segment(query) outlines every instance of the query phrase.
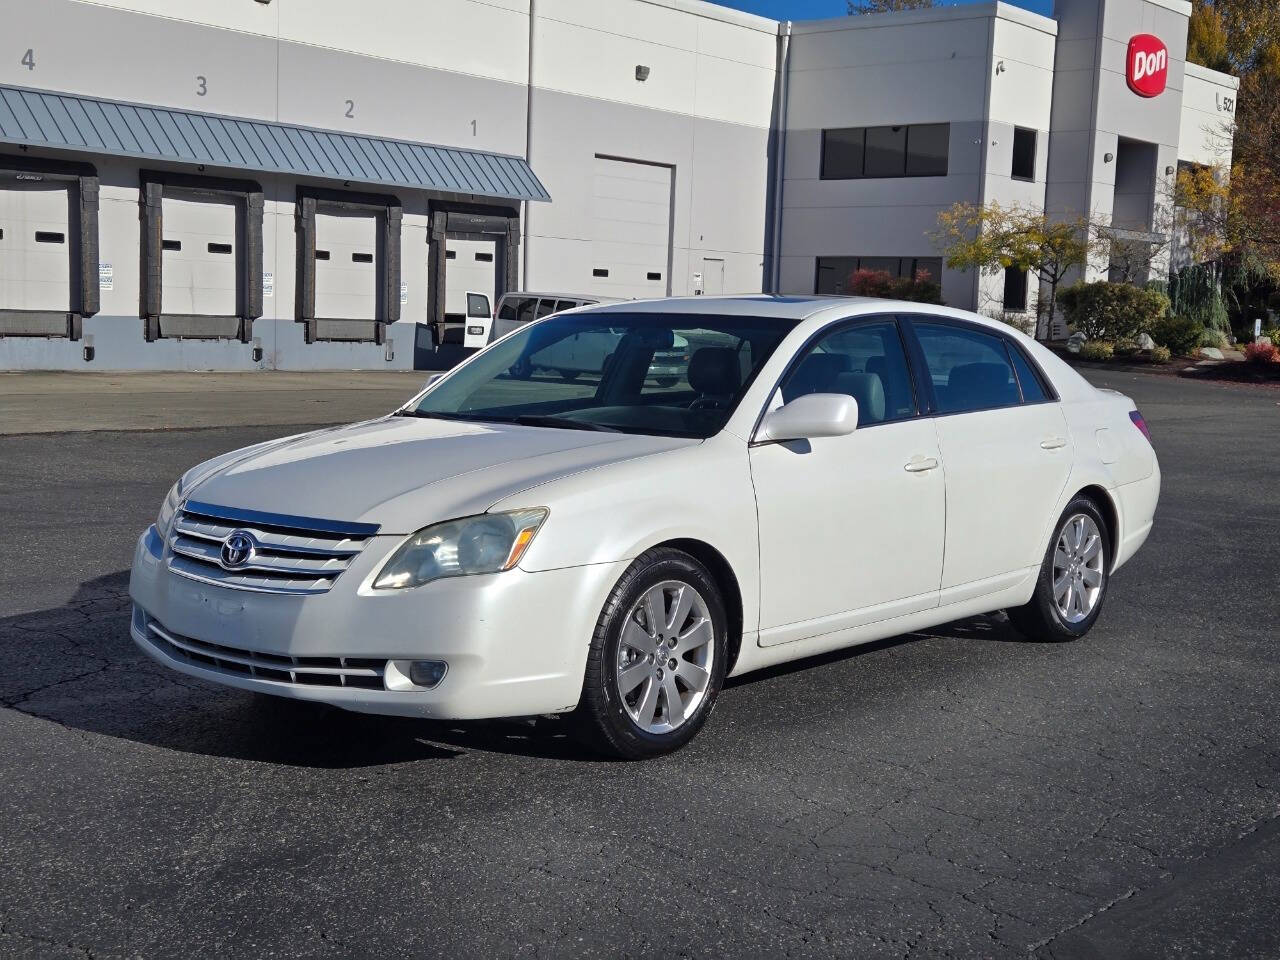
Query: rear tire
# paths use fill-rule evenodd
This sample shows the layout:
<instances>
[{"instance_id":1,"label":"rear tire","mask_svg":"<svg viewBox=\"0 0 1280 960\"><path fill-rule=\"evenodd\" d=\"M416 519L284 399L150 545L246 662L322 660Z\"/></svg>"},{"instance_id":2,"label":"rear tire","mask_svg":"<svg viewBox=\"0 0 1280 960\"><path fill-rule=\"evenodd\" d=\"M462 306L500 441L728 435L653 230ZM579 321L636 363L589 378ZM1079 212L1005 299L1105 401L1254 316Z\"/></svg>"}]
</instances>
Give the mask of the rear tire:
<instances>
[{"instance_id":1,"label":"rear tire","mask_svg":"<svg viewBox=\"0 0 1280 960\"><path fill-rule=\"evenodd\" d=\"M675 751L690 741L706 722L722 686L726 667L727 619L721 594L709 572L694 557L672 548L655 548L638 557L622 576L604 605L590 644L581 701L574 717L585 740L598 750L622 759L645 759Z\"/></svg>"},{"instance_id":2,"label":"rear tire","mask_svg":"<svg viewBox=\"0 0 1280 960\"><path fill-rule=\"evenodd\" d=\"M1089 632L1100 614L1109 584L1109 572L1113 551L1107 524L1096 503L1086 496L1077 495L1066 507L1055 526L1037 578L1035 591L1029 603L1007 611L1011 621L1024 634L1033 639L1058 642L1075 640Z\"/></svg>"}]
</instances>

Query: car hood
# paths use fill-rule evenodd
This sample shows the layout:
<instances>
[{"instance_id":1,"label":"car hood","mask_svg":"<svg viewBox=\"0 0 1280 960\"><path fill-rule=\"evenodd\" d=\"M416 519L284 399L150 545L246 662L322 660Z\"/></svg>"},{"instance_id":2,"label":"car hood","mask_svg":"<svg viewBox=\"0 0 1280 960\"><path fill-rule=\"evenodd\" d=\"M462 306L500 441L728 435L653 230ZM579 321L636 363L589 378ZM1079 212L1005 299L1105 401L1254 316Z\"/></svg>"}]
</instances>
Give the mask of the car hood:
<instances>
[{"instance_id":1,"label":"car hood","mask_svg":"<svg viewBox=\"0 0 1280 960\"><path fill-rule=\"evenodd\" d=\"M408 534L428 523L483 512L500 500L551 480L607 464L697 444L698 440L515 425L393 417L283 439L229 456L215 471L200 478L186 493L192 500L220 506L323 519L378 523L382 533Z\"/></svg>"}]
</instances>

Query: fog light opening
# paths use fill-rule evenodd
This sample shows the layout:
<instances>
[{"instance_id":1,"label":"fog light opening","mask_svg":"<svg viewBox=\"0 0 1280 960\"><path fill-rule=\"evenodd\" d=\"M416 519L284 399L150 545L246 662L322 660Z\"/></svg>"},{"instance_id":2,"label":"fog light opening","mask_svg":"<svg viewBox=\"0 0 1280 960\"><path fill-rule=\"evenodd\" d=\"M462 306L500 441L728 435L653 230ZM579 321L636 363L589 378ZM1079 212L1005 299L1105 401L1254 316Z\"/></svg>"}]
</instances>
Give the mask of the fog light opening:
<instances>
[{"instance_id":1,"label":"fog light opening","mask_svg":"<svg viewBox=\"0 0 1280 960\"><path fill-rule=\"evenodd\" d=\"M411 661L409 665L409 678L414 685L429 688L437 686L443 679L447 671L447 663L440 661L422 660L424 661Z\"/></svg>"}]
</instances>

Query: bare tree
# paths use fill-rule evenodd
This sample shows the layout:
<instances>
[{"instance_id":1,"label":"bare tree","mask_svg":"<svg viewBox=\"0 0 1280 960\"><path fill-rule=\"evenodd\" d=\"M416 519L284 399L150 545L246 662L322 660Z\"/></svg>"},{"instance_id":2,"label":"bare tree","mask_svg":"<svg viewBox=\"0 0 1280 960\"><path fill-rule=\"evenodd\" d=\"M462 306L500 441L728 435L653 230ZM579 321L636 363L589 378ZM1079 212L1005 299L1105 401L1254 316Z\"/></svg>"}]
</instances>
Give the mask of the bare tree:
<instances>
[{"instance_id":1,"label":"bare tree","mask_svg":"<svg viewBox=\"0 0 1280 960\"><path fill-rule=\"evenodd\" d=\"M876 14L897 11L932 8L941 5L934 0L847 0L848 15Z\"/></svg>"}]
</instances>

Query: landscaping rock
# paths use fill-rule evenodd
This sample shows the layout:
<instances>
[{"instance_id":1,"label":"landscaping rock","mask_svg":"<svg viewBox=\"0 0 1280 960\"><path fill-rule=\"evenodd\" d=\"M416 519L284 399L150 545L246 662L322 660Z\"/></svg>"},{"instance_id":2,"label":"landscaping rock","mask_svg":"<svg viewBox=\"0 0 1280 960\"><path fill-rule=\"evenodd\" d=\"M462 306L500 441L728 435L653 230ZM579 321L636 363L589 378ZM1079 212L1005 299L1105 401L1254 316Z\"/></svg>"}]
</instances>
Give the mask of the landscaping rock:
<instances>
[{"instance_id":1,"label":"landscaping rock","mask_svg":"<svg viewBox=\"0 0 1280 960\"><path fill-rule=\"evenodd\" d=\"M1202 359L1220 360L1226 359L1221 349L1214 347L1201 347L1199 353Z\"/></svg>"},{"instance_id":2,"label":"landscaping rock","mask_svg":"<svg viewBox=\"0 0 1280 960\"><path fill-rule=\"evenodd\" d=\"M1073 354L1078 354L1083 346L1087 342L1087 338L1082 332L1075 332L1070 335L1066 342L1066 349Z\"/></svg>"},{"instance_id":3,"label":"landscaping rock","mask_svg":"<svg viewBox=\"0 0 1280 960\"><path fill-rule=\"evenodd\" d=\"M1138 335L1136 342L1139 351L1151 351L1156 347L1156 343L1149 334L1143 332Z\"/></svg>"},{"instance_id":4,"label":"landscaping rock","mask_svg":"<svg viewBox=\"0 0 1280 960\"><path fill-rule=\"evenodd\" d=\"M1256 343L1269 346L1274 344L1271 337L1265 335L1261 335L1254 340L1255 344Z\"/></svg>"}]
</instances>

